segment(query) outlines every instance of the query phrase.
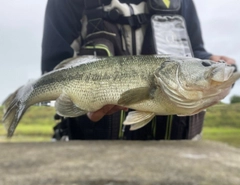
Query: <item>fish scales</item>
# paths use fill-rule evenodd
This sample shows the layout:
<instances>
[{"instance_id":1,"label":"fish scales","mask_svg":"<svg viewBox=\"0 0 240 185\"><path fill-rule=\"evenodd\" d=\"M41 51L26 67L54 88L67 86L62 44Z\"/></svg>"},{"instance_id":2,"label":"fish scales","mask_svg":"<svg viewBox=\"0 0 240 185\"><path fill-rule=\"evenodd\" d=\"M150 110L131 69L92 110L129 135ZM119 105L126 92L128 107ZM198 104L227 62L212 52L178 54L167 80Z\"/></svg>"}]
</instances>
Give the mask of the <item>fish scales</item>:
<instances>
[{"instance_id":1,"label":"fish scales","mask_svg":"<svg viewBox=\"0 0 240 185\"><path fill-rule=\"evenodd\" d=\"M113 60L106 58L108 59L101 60L97 62L92 62L82 65L76 67L71 69L66 69L58 72L62 75L63 73L68 83L64 83L63 89L69 94L74 102L79 102L79 107L84 107L85 110L92 111L92 107L96 108L101 108L103 103L112 103L116 104L119 98L121 93L131 88L135 88L145 86L149 86L150 83L149 78L150 74L152 77L154 69L160 64L151 60L151 61L144 58L145 60L129 60L117 60L111 61ZM103 102L97 100L101 98ZM94 104L90 105L89 106L89 102ZM126 83L126 81L129 82L131 83ZM127 69L122 69L127 67Z\"/></svg>"},{"instance_id":2,"label":"fish scales","mask_svg":"<svg viewBox=\"0 0 240 185\"><path fill-rule=\"evenodd\" d=\"M208 107L216 103L228 94L233 83L240 77L240 73L233 73L234 68L225 64L216 63L212 61L193 58L180 57L165 55L148 55L146 56L131 56L105 57L83 56L65 60L57 66L53 71L46 74L36 80L26 84L13 93L3 102L4 108L3 122L8 132L8 136L12 136L16 127L22 116L28 107L36 103L47 101L56 100L55 106L57 113L65 117L74 117L95 111L108 104L120 105L137 110L128 114L124 124L131 125L133 130L141 127L148 123L155 115L168 115L172 114L185 115L190 115L195 114Z\"/></svg>"}]
</instances>

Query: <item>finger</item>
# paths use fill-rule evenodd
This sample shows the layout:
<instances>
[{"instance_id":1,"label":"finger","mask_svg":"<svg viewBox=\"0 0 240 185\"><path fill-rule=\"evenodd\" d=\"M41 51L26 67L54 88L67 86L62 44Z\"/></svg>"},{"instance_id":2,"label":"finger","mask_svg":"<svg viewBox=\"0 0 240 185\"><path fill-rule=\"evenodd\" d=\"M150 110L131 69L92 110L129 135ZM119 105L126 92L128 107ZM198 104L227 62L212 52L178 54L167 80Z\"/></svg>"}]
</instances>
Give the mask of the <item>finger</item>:
<instances>
[{"instance_id":1,"label":"finger","mask_svg":"<svg viewBox=\"0 0 240 185\"><path fill-rule=\"evenodd\" d=\"M212 55L210 58L210 60L217 62L221 61L222 60L226 62L226 63L231 65L232 64L236 64L236 61L234 59L224 56Z\"/></svg>"},{"instance_id":2,"label":"finger","mask_svg":"<svg viewBox=\"0 0 240 185\"><path fill-rule=\"evenodd\" d=\"M236 61L234 59L224 56L222 56L221 59L223 60L228 64L236 64Z\"/></svg>"},{"instance_id":3,"label":"finger","mask_svg":"<svg viewBox=\"0 0 240 185\"><path fill-rule=\"evenodd\" d=\"M111 110L114 106L115 105L107 105L98 110L94 112L88 112L87 115L90 120L96 122L98 121Z\"/></svg>"},{"instance_id":4,"label":"finger","mask_svg":"<svg viewBox=\"0 0 240 185\"><path fill-rule=\"evenodd\" d=\"M220 56L212 55L210 58L210 60L215 61L213 62L217 62L222 58Z\"/></svg>"},{"instance_id":5,"label":"finger","mask_svg":"<svg viewBox=\"0 0 240 185\"><path fill-rule=\"evenodd\" d=\"M115 106L110 110L107 112L107 115L110 115L117 112L121 110L127 111L128 109L128 108L120 106L116 106L118 105Z\"/></svg>"}]
</instances>

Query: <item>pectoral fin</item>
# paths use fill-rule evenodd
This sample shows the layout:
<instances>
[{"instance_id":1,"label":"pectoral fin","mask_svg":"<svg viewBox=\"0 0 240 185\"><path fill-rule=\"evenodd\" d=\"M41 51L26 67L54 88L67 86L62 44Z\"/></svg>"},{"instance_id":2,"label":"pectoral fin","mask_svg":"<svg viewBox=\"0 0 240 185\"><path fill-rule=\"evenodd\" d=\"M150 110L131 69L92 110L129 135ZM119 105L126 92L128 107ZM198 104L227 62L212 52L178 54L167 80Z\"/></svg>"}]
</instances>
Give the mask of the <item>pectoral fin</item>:
<instances>
[{"instance_id":1,"label":"pectoral fin","mask_svg":"<svg viewBox=\"0 0 240 185\"><path fill-rule=\"evenodd\" d=\"M118 100L118 104L124 106L125 106L137 103L144 100L150 99L154 98L152 96L153 93L152 93L150 88L148 87L140 87L138 88L132 89L127 91L122 94L121 95L120 99Z\"/></svg>"},{"instance_id":2,"label":"pectoral fin","mask_svg":"<svg viewBox=\"0 0 240 185\"><path fill-rule=\"evenodd\" d=\"M56 101L55 106L57 113L62 116L67 117L75 117L80 116L87 113L85 112L87 111L82 110L75 105L72 101L71 99L67 94L63 93L62 93Z\"/></svg>"},{"instance_id":3,"label":"pectoral fin","mask_svg":"<svg viewBox=\"0 0 240 185\"><path fill-rule=\"evenodd\" d=\"M152 120L155 115L155 113L148 112L132 111L130 113L129 111L127 118L126 116L126 120L122 123L125 125L131 125L130 131L131 130L136 130L144 126Z\"/></svg>"}]
</instances>

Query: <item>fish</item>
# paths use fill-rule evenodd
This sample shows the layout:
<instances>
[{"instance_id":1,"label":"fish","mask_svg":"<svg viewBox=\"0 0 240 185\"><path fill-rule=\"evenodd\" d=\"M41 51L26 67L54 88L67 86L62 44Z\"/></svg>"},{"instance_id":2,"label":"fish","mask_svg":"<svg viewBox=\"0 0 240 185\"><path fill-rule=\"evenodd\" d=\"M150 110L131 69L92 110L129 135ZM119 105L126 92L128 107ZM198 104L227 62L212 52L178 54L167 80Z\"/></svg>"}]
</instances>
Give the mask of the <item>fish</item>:
<instances>
[{"instance_id":1,"label":"fish","mask_svg":"<svg viewBox=\"0 0 240 185\"><path fill-rule=\"evenodd\" d=\"M2 104L4 108L3 123L9 137L13 136L15 130L19 122L27 109L31 106L41 102L55 101L55 105L56 113L64 117L75 117L83 115L89 112L97 111L105 105L109 104L122 106L131 109L123 123L125 125L131 125L131 130L139 129L148 123L157 115L176 115L183 116L196 114L210 106L216 104L230 92L232 86L240 76L240 72L234 72L235 68L223 62L216 62L209 60L203 60L196 58L191 58L168 55L149 55L127 56L115 56L107 57L89 56L79 56L65 60L55 67L53 71L48 72L37 79L27 83L8 96Z\"/></svg>"}]
</instances>

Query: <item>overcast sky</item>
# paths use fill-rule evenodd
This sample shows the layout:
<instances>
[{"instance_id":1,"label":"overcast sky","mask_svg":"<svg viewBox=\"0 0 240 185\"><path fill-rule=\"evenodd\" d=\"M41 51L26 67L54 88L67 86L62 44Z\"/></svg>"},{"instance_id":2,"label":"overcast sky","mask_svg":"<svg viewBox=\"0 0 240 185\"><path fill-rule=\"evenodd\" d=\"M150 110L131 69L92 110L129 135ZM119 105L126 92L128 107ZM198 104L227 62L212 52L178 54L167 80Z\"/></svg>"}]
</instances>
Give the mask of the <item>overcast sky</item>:
<instances>
[{"instance_id":1,"label":"overcast sky","mask_svg":"<svg viewBox=\"0 0 240 185\"><path fill-rule=\"evenodd\" d=\"M0 103L11 93L30 79L37 78L40 76L41 44L43 29L44 12L47 0L1 0L0 13L0 58L1 62L0 71L0 83L1 87L0 94ZM236 60L240 70L240 18L239 14L240 2L239 0L227 0L223 1L215 0L194 0L201 23L204 41L206 49L212 53L230 56ZM229 102L229 99L233 94L240 95L240 82L239 80L228 97L224 99L224 102Z\"/></svg>"}]
</instances>

